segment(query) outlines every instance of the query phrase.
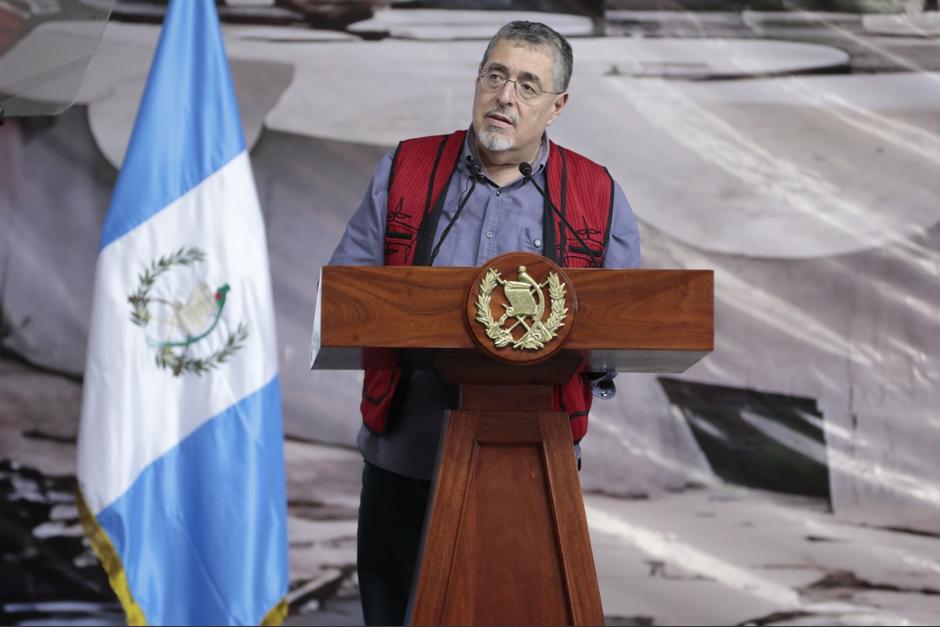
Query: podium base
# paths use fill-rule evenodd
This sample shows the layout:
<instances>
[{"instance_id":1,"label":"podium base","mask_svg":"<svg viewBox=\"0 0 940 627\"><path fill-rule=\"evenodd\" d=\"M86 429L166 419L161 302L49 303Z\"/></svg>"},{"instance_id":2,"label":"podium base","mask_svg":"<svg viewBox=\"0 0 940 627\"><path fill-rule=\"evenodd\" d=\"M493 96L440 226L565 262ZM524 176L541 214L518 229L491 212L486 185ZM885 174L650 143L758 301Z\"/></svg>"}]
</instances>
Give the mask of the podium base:
<instances>
[{"instance_id":1,"label":"podium base","mask_svg":"<svg viewBox=\"0 0 940 627\"><path fill-rule=\"evenodd\" d=\"M601 625L604 621L567 415L551 409L553 388L548 385L462 385L462 408L451 413L441 453L411 612L411 625Z\"/></svg>"}]
</instances>

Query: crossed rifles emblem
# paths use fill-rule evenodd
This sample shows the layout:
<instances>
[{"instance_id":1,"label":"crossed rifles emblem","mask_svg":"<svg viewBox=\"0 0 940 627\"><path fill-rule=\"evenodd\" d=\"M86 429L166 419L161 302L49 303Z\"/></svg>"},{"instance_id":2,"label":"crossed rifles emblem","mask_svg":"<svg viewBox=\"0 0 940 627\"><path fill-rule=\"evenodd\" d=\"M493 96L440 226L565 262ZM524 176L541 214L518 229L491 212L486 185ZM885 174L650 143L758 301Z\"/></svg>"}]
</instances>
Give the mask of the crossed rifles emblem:
<instances>
[{"instance_id":1,"label":"crossed rifles emblem","mask_svg":"<svg viewBox=\"0 0 940 627\"><path fill-rule=\"evenodd\" d=\"M517 350L541 350L548 341L557 336L557 330L564 325L568 309L565 303L566 290L557 273L551 271L541 284L529 274L525 266L519 265L517 280L504 280L498 269L490 268L481 282L476 304L477 315L475 319L484 326L488 337L493 340L496 347L501 348L508 345ZM491 308L492 296L497 286L501 286L507 303L500 303L505 310L498 319L494 319ZM551 309L547 318L543 320L546 308L544 290L548 286ZM512 332L521 325L526 332L517 339ZM507 329L503 325L511 318L516 319Z\"/></svg>"}]
</instances>

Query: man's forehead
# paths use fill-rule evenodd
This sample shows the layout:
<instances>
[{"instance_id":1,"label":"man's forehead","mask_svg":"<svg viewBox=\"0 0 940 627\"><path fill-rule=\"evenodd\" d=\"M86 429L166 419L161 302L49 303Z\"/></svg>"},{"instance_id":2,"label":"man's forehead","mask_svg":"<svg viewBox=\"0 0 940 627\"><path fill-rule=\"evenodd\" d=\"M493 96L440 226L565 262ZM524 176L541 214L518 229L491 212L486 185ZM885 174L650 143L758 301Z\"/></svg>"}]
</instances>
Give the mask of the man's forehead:
<instances>
[{"instance_id":1,"label":"man's forehead","mask_svg":"<svg viewBox=\"0 0 940 627\"><path fill-rule=\"evenodd\" d=\"M510 40L504 40L497 43L487 61L487 67L498 65L516 73L527 72L546 77L550 76L554 60L551 50L546 46Z\"/></svg>"}]
</instances>

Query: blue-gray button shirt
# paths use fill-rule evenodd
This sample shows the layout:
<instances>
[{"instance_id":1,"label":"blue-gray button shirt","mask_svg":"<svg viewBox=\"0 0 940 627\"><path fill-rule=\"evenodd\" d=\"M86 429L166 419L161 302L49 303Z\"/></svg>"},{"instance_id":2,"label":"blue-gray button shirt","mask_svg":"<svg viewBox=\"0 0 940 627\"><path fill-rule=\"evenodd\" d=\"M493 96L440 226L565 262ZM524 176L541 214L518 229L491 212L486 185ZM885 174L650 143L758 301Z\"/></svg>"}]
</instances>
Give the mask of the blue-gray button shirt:
<instances>
[{"instance_id":1,"label":"blue-gray button shirt","mask_svg":"<svg viewBox=\"0 0 940 627\"><path fill-rule=\"evenodd\" d=\"M501 188L487 178L485 184L477 183L434 261L435 266L480 266L493 257L513 250L543 254L543 200L536 189L521 176L513 182ZM434 370L414 371L399 413L390 417L389 430L380 437L361 427L357 442L364 459L380 467L411 478L430 479L433 473L445 412L457 406L457 386L446 385ZM383 265L388 181L394 152L390 152L381 161L374 173L364 198L348 226L329 263L333 265ZM603 267L636 268L640 263L639 234L631 208L619 184L615 184L611 231ZM471 173L467 160L468 155L480 164L471 127L455 173L450 180L434 240L435 246L457 209L458 203L471 188ZM549 145L544 136L538 157L533 165L533 176L543 188Z\"/></svg>"}]
</instances>

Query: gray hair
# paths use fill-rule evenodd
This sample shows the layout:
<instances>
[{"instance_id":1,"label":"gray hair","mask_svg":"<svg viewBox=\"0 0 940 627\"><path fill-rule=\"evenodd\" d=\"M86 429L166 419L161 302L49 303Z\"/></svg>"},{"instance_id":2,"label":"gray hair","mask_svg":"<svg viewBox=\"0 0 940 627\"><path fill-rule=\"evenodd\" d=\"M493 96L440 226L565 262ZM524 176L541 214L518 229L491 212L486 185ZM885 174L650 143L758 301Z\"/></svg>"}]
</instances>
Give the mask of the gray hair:
<instances>
[{"instance_id":1,"label":"gray hair","mask_svg":"<svg viewBox=\"0 0 940 627\"><path fill-rule=\"evenodd\" d=\"M485 66L492 51L499 42L503 40L523 42L534 47L546 46L551 48L554 56L553 71L554 89L560 92L566 91L572 74L573 56L571 46L565 38L547 25L538 22L514 21L502 26L489 42L480 65L481 69Z\"/></svg>"}]
</instances>

